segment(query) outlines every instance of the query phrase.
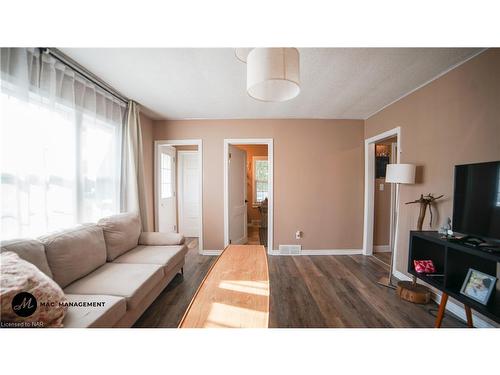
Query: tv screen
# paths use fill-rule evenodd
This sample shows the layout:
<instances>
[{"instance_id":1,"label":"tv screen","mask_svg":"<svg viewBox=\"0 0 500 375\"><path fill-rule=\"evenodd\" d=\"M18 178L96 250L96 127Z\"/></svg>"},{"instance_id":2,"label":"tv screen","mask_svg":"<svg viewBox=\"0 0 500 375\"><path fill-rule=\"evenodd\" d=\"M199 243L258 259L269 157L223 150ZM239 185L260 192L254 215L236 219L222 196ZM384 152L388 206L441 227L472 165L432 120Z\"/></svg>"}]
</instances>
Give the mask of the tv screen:
<instances>
[{"instance_id":1,"label":"tv screen","mask_svg":"<svg viewBox=\"0 0 500 375\"><path fill-rule=\"evenodd\" d=\"M453 230L460 233L475 236L484 239L489 239L500 240L500 161L495 162L490 162L455 166L454 204L453 209Z\"/></svg>"}]
</instances>

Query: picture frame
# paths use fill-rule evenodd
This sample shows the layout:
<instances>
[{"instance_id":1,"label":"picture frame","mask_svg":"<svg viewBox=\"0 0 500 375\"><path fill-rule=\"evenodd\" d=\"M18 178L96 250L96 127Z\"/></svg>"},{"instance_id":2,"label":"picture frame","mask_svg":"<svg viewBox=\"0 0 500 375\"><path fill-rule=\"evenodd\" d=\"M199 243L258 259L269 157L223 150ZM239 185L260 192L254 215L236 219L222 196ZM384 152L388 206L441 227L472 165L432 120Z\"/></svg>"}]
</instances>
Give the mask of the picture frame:
<instances>
[{"instance_id":1,"label":"picture frame","mask_svg":"<svg viewBox=\"0 0 500 375\"><path fill-rule=\"evenodd\" d=\"M460 293L486 306L488 302L497 281L496 277L471 268L470 267L463 283Z\"/></svg>"}]
</instances>

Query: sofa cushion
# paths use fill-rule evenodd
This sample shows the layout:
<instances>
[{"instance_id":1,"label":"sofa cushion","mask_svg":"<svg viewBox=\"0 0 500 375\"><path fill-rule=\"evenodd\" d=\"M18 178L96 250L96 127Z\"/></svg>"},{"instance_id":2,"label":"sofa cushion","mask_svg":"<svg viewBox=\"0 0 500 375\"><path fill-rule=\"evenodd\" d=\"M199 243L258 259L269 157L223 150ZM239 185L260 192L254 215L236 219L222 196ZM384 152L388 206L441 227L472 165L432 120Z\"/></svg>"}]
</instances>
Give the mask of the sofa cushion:
<instances>
[{"instance_id":1,"label":"sofa cushion","mask_svg":"<svg viewBox=\"0 0 500 375\"><path fill-rule=\"evenodd\" d=\"M124 213L122 214L112 216L99 220L98 225L103 229L107 252L107 260L112 261L117 257L137 246L139 237L141 232L141 224L139 216L135 213Z\"/></svg>"},{"instance_id":2,"label":"sofa cushion","mask_svg":"<svg viewBox=\"0 0 500 375\"><path fill-rule=\"evenodd\" d=\"M96 225L92 224L88 224L61 231L45 236L39 238L44 243L47 259L55 281L63 288L72 282L90 273L102 265L106 262L106 246L104 240L102 229Z\"/></svg>"},{"instance_id":3,"label":"sofa cushion","mask_svg":"<svg viewBox=\"0 0 500 375\"><path fill-rule=\"evenodd\" d=\"M66 294L67 301L69 305L67 313L63 322L64 328L105 328L112 327L126 314L126 302L125 298L116 296L101 295Z\"/></svg>"},{"instance_id":4,"label":"sofa cushion","mask_svg":"<svg viewBox=\"0 0 500 375\"><path fill-rule=\"evenodd\" d=\"M160 246L179 245L183 244L185 239L183 235L176 233L147 232L141 232L139 239L139 245L154 246Z\"/></svg>"},{"instance_id":5,"label":"sofa cushion","mask_svg":"<svg viewBox=\"0 0 500 375\"><path fill-rule=\"evenodd\" d=\"M139 246L134 249L115 259L113 263L142 264L156 264L168 268L169 265L174 265L184 258L187 252L187 247L183 245L179 246Z\"/></svg>"},{"instance_id":6,"label":"sofa cushion","mask_svg":"<svg viewBox=\"0 0 500 375\"><path fill-rule=\"evenodd\" d=\"M72 294L91 294L121 296L125 298L127 303L127 311L138 306L143 298L162 280L164 273L161 266L152 264L129 264L107 263L98 269L81 279L73 283L64 289L65 293Z\"/></svg>"},{"instance_id":7,"label":"sofa cushion","mask_svg":"<svg viewBox=\"0 0 500 375\"><path fill-rule=\"evenodd\" d=\"M67 308L63 303L66 301L65 295L59 286L54 281L32 264L20 258L16 253L6 251L1 253L0 258L0 301L1 309L0 314L2 322L9 323L20 324L20 327L36 327L40 324L43 327L61 327ZM30 305L32 309L28 308Z\"/></svg>"},{"instance_id":8,"label":"sofa cushion","mask_svg":"<svg viewBox=\"0 0 500 375\"><path fill-rule=\"evenodd\" d=\"M34 239L13 239L15 240L2 241L0 247L1 245L1 252L8 251L14 252L22 259L31 263L37 267L37 268L52 279L53 276L48 264L45 252L45 248L43 244L39 241Z\"/></svg>"}]
</instances>

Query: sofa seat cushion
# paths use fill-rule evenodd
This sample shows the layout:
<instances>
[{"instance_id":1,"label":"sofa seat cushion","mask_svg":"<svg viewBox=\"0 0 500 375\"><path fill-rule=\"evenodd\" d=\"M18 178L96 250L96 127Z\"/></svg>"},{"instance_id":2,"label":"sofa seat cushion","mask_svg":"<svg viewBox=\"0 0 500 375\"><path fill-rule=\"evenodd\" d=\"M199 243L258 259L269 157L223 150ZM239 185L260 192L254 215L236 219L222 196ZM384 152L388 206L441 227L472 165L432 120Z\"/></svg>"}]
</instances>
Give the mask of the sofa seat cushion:
<instances>
[{"instance_id":1,"label":"sofa seat cushion","mask_svg":"<svg viewBox=\"0 0 500 375\"><path fill-rule=\"evenodd\" d=\"M16 253L20 258L25 260L36 266L38 269L51 278L53 277L52 273L49 267L45 252L45 248L42 242L32 239L14 239L14 240L1 241L1 252L10 251Z\"/></svg>"},{"instance_id":2,"label":"sofa seat cushion","mask_svg":"<svg viewBox=\"0 0 500 375\"><path fill-rule=\"evenodd\" d=\"M127 303L127 310L133 309L139 305L141 301L163 278L164 272L161 266L153 264L129 264L107 263L90 274L66 287L63 291L67 294L90 294L120 296L125 298Z\"/></svg>"},{"instance_id":3,"label":"sofa seat cushion","mask_svg":"<svg viewBox=\"0 0 500 375\"><path fill-rule=\"evenodd\" d=\"M102 265L106 262L106 246L101 228L93 224L87 224L75 227L50 234L39 238L41 242L45 245L45 250L48 262L53 275L53 279L63 288L72 282L90 273Z\"/></svg>"},{"instance_id":4,"label":"sofa seat cushion","mask_svg":"<svg viewBox=\"0 0 500 375\"><path fill-rule=\"evenodd\" d=\"M141 222L137 213L124 213L104 218L98 221L97 225L98 225L103 229L107 250L107 260L112 261L117 257L137 246L141 230Z\"/></svg>"},{"instance_id":5,"label":"sofa seat cushion","mask_svg":"<svg viewBox=\"0 0 500 375\"><path fill-rule=\"evenodd\" d=\"M66 294L68 306L68 310L63 322L64 328L105 328L112 327L126 314L126 301L124 297L105 295L93 295L71 294Z\"/></svg>"},{"instance_id":6,"label":"sofa seat cushion","mask_svg":"<svg viewBox=\"0 0 500 375\"><path fill-rule=\"evenodd\" d=\"M180 262L185 256L187 252L187 247L183 245L178 246L138 246L134 249L115 259L113 263L130 264L153 264L160 265L168 269L170 265L174 265Z\"/></svg>"}]
</instances>

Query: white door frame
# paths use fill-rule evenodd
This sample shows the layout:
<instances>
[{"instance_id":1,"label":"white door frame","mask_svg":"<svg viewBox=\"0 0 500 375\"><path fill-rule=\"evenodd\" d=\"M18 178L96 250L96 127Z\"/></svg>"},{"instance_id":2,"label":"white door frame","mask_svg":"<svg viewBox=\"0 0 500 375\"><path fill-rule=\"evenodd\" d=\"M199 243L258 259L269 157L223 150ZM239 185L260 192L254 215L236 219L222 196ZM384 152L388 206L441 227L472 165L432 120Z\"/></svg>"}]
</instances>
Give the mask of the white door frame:
<instances>
[{"instance_id":1,"label":"white door frame","mask_svg":"<svg viewBox=\"0 0 500 375\"><path fill-rule=\"evenodd\" d=\"M199 254L203 254L203 156L202 139L186 139L184 140L160 140L154 141L154 200L155 222L155 230L158 231L158 215L159 193L159 189L158 185L159 177L158 152L160 146L165 145L176 146L191 145L195 145L198 147L199 163L199 169L200 177L199 181L200 185L199 190L200 198L199 221L200 229L198 249Z\"/></svg>"},{"instance_id":2,"label":"white door frame","mask_svg":"<svg viewBox=\"0 0 500 375\"><path fill-rule=\"evenodd\" d=\"M223 156L224 184L224 246L229 246L229 201L228 203L229 196L228 175L229 145L267 145L268 149L268 253L272 255L273 249L273 225L274 219L273 210L274 201L273 192L273 181L274 177L273 160L273 138L249 138L247 139L224 139Z\"/></svg>"},{"instance_id":3,"label":"white door frame","mask_svg":"<svg viewBox=\"0 0 500 375\"><path fill-rule=\"evenodd\" d=\"M395 248L395 244L394 240L395 236L394 228L395 222L395 213L396 203L395 205L396 197L396 185L391 183L391 188L390 211L390 225L389 234L390 232L389 246L390 250ZM398 149L396 143L391 143L391 152L390 163L397 163Z\"/></svg>"},{"instance_id":4,"label":"white door frame","mask_svg":"<svg viewBox=\"0 0 500 375\"><path fill-rule=\"evenodd\" d=\"M374 184L375 172L375 144L382 140L396 136L397 138L397 151L396 162L400 163L401 145L401 131L400 126L392 129L365 140L365 170L364 193L364 218L363 241L363 255L373 255L373 249L374 214L374 198L375 188ZM394 244L392 257L396 260L399 219L394 229ZM395 210L397 215L399 209L399 195L396 194ZM395 262L393 262L393 268L395 268Z\"/></svg>"}]
</instances>

